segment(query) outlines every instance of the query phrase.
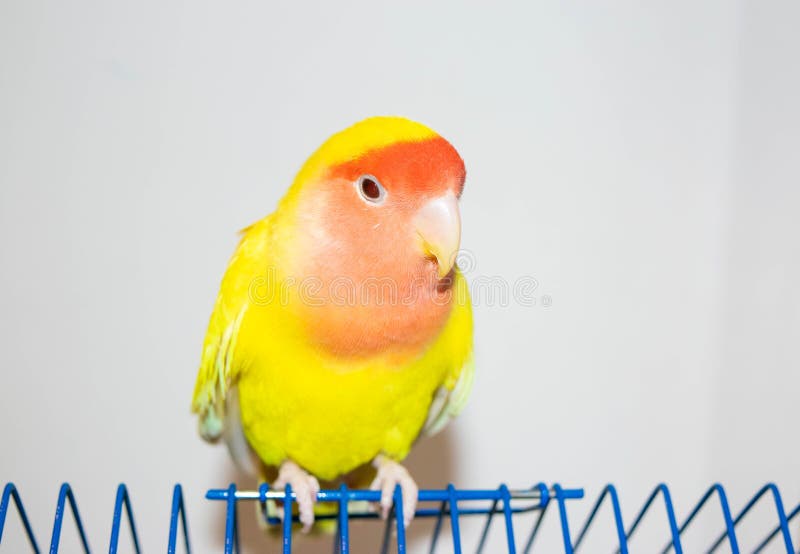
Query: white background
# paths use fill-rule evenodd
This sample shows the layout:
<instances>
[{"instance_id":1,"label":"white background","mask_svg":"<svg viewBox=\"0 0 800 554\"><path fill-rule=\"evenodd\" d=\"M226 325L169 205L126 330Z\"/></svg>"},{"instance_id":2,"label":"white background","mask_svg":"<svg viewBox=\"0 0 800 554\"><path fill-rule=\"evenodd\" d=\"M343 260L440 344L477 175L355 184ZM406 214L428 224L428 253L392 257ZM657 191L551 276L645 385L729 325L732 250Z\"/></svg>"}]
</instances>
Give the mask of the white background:
<instances>
[{"instance_id":1,"label":"white background","mask_svg":"<svg viewBox=\"0 0 800 554\"><path fill-rule=\"evenodd\" d=\"M208 314L238 229L270 212L305 158L330 134L370 114L402 114L431 125L457 146L467 163L463 244L478 264L467 276L534 277L553 305L476 307L477 381L472 401L456 425L412 454L409 465L423 486L495 487L500 481L519 488L540 481L585 487L591 499L607 481L618 485L627 522L656 482L671 484L680 519L711 482L725 482L735 509L767 479L778 483L792 508L800 498L800 442L796 434L800 345L800 154L800 3L764 1L408 4L393 7L343 2L280 6L259 2L53 2L5 0L0 8L0 481L18 484L43 547L48 543L58 484L72 483L95 550L106 549L116 483L130 485L143 545L148 552L165 550L171 485L179 481L186 487L192 537L198 552L220 551L223 507L203 500L204 491L235 479L223 447L210 447L197 438L189 404ZM668 535L663 520L653 517L633 550L654 551ZM10 514L0 553L24 550L18 517ZM265 545L247 506L241 511L249 552ZM587 552L606 551L614 543L609 524L588 537ZM717 510L704 516L688 544L720 529ZM555 552L558 538L552 514L538 551ZM571 507L573 534L592 500ZM65 552L78 548L70 525L64 531ZM378 532L357 530L355 541L366 546ZM307 542L304 553L329 546ZM755 519L771 520L766 505Z\"/></svg>"}]
</instances>

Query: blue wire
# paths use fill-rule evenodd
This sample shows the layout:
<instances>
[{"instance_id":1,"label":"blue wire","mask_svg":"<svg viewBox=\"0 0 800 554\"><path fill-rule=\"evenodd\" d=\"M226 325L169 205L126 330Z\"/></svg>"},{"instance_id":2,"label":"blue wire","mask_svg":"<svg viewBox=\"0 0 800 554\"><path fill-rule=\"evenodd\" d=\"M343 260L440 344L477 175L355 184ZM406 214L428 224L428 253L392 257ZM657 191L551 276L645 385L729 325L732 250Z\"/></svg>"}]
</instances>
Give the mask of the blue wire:
<instances>
[{"instance_id":1,"label":"blue wire","mask_svg":"<svg viewBox=\"0 0 800 554\"><path fill-rule=\"evenodd\" d=\"M447 506L446 501L443 501L440 507L436 516L437 519L433 533L429 550L429 554L434 554L439 536L440 534L444 516L446 512L446 508Z\"/></svg>"},{"instance_id":2,"label":"blue wire","mask_svg":"<svg viewBox=\"0 0 800 554\"><path fill-rule=\"evenodd\" d=\"M782 529L782 525L779 524L758 546L754 549L753 554L757 554L761 552ZM792 521L794 517L800 514L800 505L798 505L788 514L787 519L787 523Z\"/></svg>"},{"instance_id":3,"label":"blue wire","mask_svg":"<svg viewBox=\"0 0 800 554\"><path fill-rule=\"evenodd\" d=\"M63 483L60 489L57 503L50 549L50 554L57 554L67 502L73 514L74 518L84 551L86 554L90 553L89 545L72 490L69 484Z\"/></svg>"},{"instance_id":4,"label":"blue wire","mask_svg":"<svg viewBox=\"0 0 800 554\"><path fill-rule=\"evenodd\" d=\"M400 485L396 485L393 495L395 520L397 529L397 550L398 554L405 554L406 550L406 534L404 514L403 499L402 490Z\"/></svg>"},{"instance_id":5,"label":"blue wire","mask_svg":"<svg viewBox=\"0 0 800 554\"><path fill-rule=\"evenodd\" d=\"M679 528L678 532L681 536L702 508L708 501L712 495L716 492L719 498L721 508L726 529L725 535L727 535L732 554L738 554L740 552L728 501L724 488L719 484L715 484L710 487L697 504L683 524ZM662 554L666 554L670 548L669 546L662 550Z\"/></svg>"},{"instance_id":6,"label":"blue wire","mask_svg":"<svg viewBox=\"0 0 800 554\"><path fill-rule=\"evenodd\" d=\"M622 554L628 554L627 542L621 512L621 508L615 486L608 484L601 493L577 538L573 546L573 550L577 551L600 508L604 499L609 496L612 506L619 544L619 548L618 552Z\"/></svg>"},{"instance_id":7,"label":"blue wire","mask_svg":"<svg viewBox=\"0 0 800 554\"><path fill-rule=\"evenodd\" d=\"M383 535L381 549L381 554L388 554L391 533L393 517L387 517L385 522Z\"/></svg>"},{"instance_id":8,"label":"blue wire","mask_svg":"<svg viewBox=\"0 0 800 554\"><path fill-rule=\"evenodd\" d=\"M731 552L737 554L740 550L735 528L767 494L771 496L778 523L755 549L755 553L761 552L779 534L787 553L795 554L789 523L800 514L800 505L787 514L779 490L773 483L765 484L733 518L724 487L717 483L708 489L679 527L669 489L665 484L659 484L648 497L631 525L625 531L619 499L615 486L609 485L603 488L573 544L570 533L566 501L584 498L582 489L566 489L554 484L552 494L547 486L541 483L525 492L511 492L505 484L493 490L458 490L451 484L444 490L423 490L418 493L418 502L437 502L440 508L419 508L414 517L436 517L430 549L431 554L435 550L445 516L449 516L455 553L462 553L462 540L459 521L462 516L479 515L486 517L478 546L478 553L484 548L493 517L502 510L508 553L516 554L514 515L535 511L539 513L523 552L529 552L552 499L556 499L565 553L572 554L582 545L590 528L597 525L599 512L607 497L611 505L619 542L619 554L627 553L629 541L660 494L663 499L672 541L661 550L665 553L674 548L676 554L682 554L681 537L713 496L717 495L726 530L717 538L708 551L713 552L720 547L727 537ZM264 503L274 500L283 501L283 553L288 554L292 548L293 505L297 496L289 485L284 491L270 491L266 484L260 485L258 492L238 491L234 483L226 489L211 489L206 494L207 499L226 501L225 553L238 553L241 547L237 518L238 502L243 499ZM379 502L382 492L369 490L350 490L343 484L339 489L319 491L317 501L338 503L336 553L349 554L350 542L348 505L355 501ZM71 510L84 552L89 553L90 549L75 497L69 484L65 483L60 487L49 553L57 554L66 510ZM108 552L117 553L123 517L127 517L134 549L139 554L141 548L129 493L124 483L117 487ZM381 552L387 552L393 519L397 530L396 542L398 554L406 554L407 540L403 508L403 489L398 485L393 492L393 508L385 526ZM186 551L191 552L182 487L178 483L173 490L168 547L168 553L175 554L179 525L182 529ZM8 482L0 500L0 542L11 503L15 504L32 549L36 554L40 553L31 525L16 487ZM459 508L459 501L490 501L491 506L476 508Z\"/></svg>"},{"instance_id":9,"label":"blue wire","mask_svg":"<svg viewBox=\"0 0 800 554\"><path fill-rule=\"evenodd\" d=\"M109 550L109 554L116 554L118 547L120 529L122 517L122 510L125 510L130 528L135 552L139 554L141 551L133 514L129 497L125 484L120 484L118 487L115 501Z\"/></svg>"},{"instance_id":10,"label":"blue wire","mask_svg":"<svg viewBox=\"0 0 800 554\"><path fill-rule=\"evenodd\" d=\"M510 504L511 500L511 496L509 490L505 484L500 485L500 491L503 497L503 508L505 520L506 531L508 550L509 554L516 554L516 549L512 517L512 513Z\"/></svg>"},{"instance_id":11,"label":"blue wire","mask_svg":"<svg viewBox=\"0 0 800 554\"><path fill-rule=\"evenodd\" d=\"M349 554L349 535L348 504L349 497L347 488L345 484L342 484L340 488L339 507L339 525L340 553L343 554Z\"/></svg>"},{"instance_id":12,"label":"blue wire","mask_svg":"<svg viewBox=\"0 0 800 554\"><path fill-rule=\"evenodd\" d=\"M772 493L775 506L779 521L778 528L782 534L787 552L794 552L794 548L788 526L788 521L785 512L784 506L779 492L775 484L769 483L762 488L747 504L733 521L734 527L741 521L755 504L768 492ZM718 548L725 538L724 532L715 542L711 547L708 552L712 552Z\"/></svg>"},{"instance_id":13,"label":"blue wire","mask_svg":"<svg viewBox=\"0 0 800 554\"><path fill-rule=\"evenodd\" d=\"M168 539L168 554L175 554L177 545L177 540L178 526L180 522L183 533L185 548L187 554L191 552L185 508L183 498L182 487L180 484L176 484L173 489L173 494L170 515L170 527Z\"/></svg>"},{"instance_id":14,"label":"blue wire","mask_svg":"<svg viewBox=\"0 0 800 554\"><path fill-rule=\"evenodd\" d=\"M238 551L238 542L237 538L238 534L237 523L237 510L236 485L232 483L228 489L228 493L226 511L226 524L225 547L225 554L232 554Z\"/></svg>"},{"instance_id":15,"label":"blue wire","mask_svg":"<svg viewBox=\"0 0 800 554\"><path fill-rule=\"evenodd\" d=\"M559 511L562 534L563 542L564 542L565 554L574 554L574 550L571 539L567 515L565 502L568 498L563 488L558 484L554 485L555 496Z\"/></svg>"},{"instance_id":16,"label":"blue wire","mask_svg":"<svg viewBox=\"0 0 800 554\"><path fill-rule=\"evenodd\" d=\"M20 497L14 483L9 483L5 485L0 503L0 544L2 544L2 538L8 507L11 500L13 500L21 519L29 542L35 554L39 554L40 551L37 543L29 520Z\"/></svg>"},{"instance_id":17,"label":"blue wire","mask_svg":"<svg viewBox=\"0 0 800 554\"><path fill-rule=\"evenodd\" d=\"M660 492L664 499L666 512L672 538L671 546L675 549L675 554L683 554L683 551L680 539L680 532L677 525L674 508L669 490L665 484L660 483L653 491L642 508L626 534L628 539L632 537L638 526Z\"/></svg>"},{"instance_id":18,"label":"blue wire","mask_svg":"<svg viewBox=\"0 0 800 554\"><path fill-rule=\"evenodd\" d=\"M478 554L482 553L485 546L491 524L493 517L496 512L497 505L500 501L499 499L495 499L492 504L488 511L486 519L476 551Z\"/></svg>"},{"instance_id":19,"label":"blue wire","mask_svg":"<svg viewBox=\"0 0 800 554\"><path fill-rule=\"evenodd\" d=\"M284 554L291 554L292 534L292 501L293 503L292 489L291 485L287 483L284 492L284 508L283 531L283 550Z\"/></svg>"},{"instance_id":20,"label":"blue wire","mask_svg":"<svg viewBox=\"0 0 800 554\"><path fill-rule=\"evenodd\" d=\"M453 484L449 484L447 488L449 499L449 503L451 524L451 528L453 539L453 546L455 554L461 554L461 540L458 515L458 510L457 501L458 497L457 492Z\"/></svg>"}]
</instances>

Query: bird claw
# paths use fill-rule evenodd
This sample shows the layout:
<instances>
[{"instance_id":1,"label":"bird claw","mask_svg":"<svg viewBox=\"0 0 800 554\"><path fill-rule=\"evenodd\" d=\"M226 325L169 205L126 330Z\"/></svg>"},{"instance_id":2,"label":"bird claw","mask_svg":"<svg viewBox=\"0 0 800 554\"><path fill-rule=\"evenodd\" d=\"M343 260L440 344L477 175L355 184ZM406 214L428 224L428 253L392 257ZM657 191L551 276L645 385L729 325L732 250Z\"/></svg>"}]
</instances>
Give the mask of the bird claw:
<instances>
[{"instance_id":1,"label":"bird claw","mask_svg":"<svg viewBox=\"0 0 800 554\"><path fill-rule=\"evenodd\" d=\"M314 507L320 487L318 480L295 463L288 460L280 465L277 479L273 485L273 489L285 489L287 484L291 486L298 507L299 519L302 525L302 533L308 533L314 522ZM279 510L279 517L283 520L284 510Z\"/></svg>"},{"instance_id":2,"label":"bird claw","mask_svg":"<svg viewBox=\"0 0 800 554\"><path fill-rule=\"evenodd\" d=\"M394 490L398 484L401 488L403 501L403 516L405 528L409 526L415 514L418 496L418 487L404 466L381 455L374 460L373 464L377 470L377 474L370 487L371 490L381 490L381 499L379 505L382 519L386 520L392 507Z\"/></svg>"}]
</instances>

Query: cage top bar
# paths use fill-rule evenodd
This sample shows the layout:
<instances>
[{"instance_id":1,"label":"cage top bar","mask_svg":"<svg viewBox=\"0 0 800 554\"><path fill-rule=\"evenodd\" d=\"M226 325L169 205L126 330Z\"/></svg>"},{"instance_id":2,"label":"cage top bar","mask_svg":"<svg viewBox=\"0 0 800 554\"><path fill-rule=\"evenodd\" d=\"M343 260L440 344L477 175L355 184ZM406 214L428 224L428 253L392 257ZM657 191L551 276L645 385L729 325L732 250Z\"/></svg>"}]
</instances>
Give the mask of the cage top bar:
<instances>
[{"instance_id":1,"label":"cage top bar","mask_svg":"<svg viewBox=\"0 0 800 554\"><path fill-rule=\"evenodd\" d=\"M317 500L323 502L338 502L344 498L347 501L359 501L376 502L381 500L381 491L354 489L333 489L320 491L317 495ZM267 500L284 500L287 494L282 490L270 490L266 485L262 485L258 491L249 491L234 490L235 500L257 500L263 502ZM502 500L504 496L502 489L455 489L456 500L460 501L481 500ZM538 488L530 489L514 489L508 491L511 499L516 500L548 500L556 496L557 492L555 488L542 490ZM424 489L419 491L418 501L423 502L449 501L451 497L448 489ZM231 492L230 488L224 489L209 489L206 494L207 500L214 500L227 501ZM584 489L561 489L559 493L564 499L581 499L584 495ZM291 497L296 500L296 496L292 491Z\"/></svg>"}]
</instances>

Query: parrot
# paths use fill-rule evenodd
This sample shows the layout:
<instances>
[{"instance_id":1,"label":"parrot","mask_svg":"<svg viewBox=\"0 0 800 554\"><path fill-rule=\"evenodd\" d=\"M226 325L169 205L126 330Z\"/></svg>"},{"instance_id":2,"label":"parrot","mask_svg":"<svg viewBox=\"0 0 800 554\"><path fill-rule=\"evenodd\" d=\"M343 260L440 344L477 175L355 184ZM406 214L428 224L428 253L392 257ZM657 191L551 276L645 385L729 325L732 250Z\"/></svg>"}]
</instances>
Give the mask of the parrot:
<instances>
[{"instance_id":1,"label":"parrot","mask_svg":"<svg viewBox=\"0 0 800 554\"><path fill-rule=\"evenodd\" d=\"M409 524L416 510L418 486L402 463L419 437L436 433L462 410L471 391L474 375L472 308L467 283L456 262L461 240L460 200L466 179L465 163L453 145L430 128L402 116L370 117L330 136L305 162L273 212L241 231L238 245L225 270L204 340L191 408L198 418L200 435L211 443L223 438L236 465L279 490L291 484L304 533L313 527L320 483L336 483L351 479L382 493L376 508L385 520L391 511L394 487L401 486L405 524Z\"/></svg>"}]
</instances>

